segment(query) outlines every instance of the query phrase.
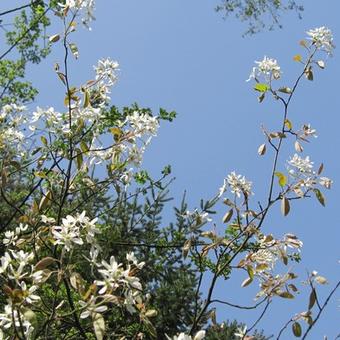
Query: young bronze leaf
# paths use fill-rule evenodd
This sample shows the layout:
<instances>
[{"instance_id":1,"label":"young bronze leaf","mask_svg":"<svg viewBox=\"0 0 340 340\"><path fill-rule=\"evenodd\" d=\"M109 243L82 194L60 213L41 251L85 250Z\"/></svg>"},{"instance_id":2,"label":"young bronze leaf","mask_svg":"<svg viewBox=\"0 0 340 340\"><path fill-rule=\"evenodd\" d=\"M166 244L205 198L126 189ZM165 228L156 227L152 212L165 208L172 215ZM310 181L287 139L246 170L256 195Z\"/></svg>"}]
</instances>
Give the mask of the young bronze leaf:
<instances>
[{"instance_id":1,"label":"young bronze leaf","mask_svg":"<svg viewBox=\"0 0 340 340\"><path fill-rule=\"evenodd\" d=\"M184 259L186 258L191 247L191 239L187 239L189 240L186 240L183 247L182 252Z\"/></svg>"},{"instance_id":2,"label":"young bronze leaf","mask_svg":"<svg viewBox=\"0 0 340 340\"><path fill-rule=\"evenodd\" d=\"M46 257L42 259L35 265L35 270L42 270L49 266L50 265L54 262L57 261L55 258L50 257Z\"/></svg>"},{"instance_id":3,"label":"young bronze leaf","mask_svg":"<svg viewBox=\"0 0 340 340\"><path fill-rule=\"evenodd\" d=\"M252 283L253 279L250 277L247 278L242 282L241 287L245 287Z\"/></svg>"},{"instance_id":4,"label":"young bronze leaf","mask_svg":"<svg viewBox=\"0 0 340 340\"><path fill-rule=\"evenodd\" d=\"M309 297L309 301L308 310L311 310L314 305L316 301L317 296L316 293L315 289L313 288Z\"/></svg>"},{"instance_id":5,"label":"young bronze leaf","mask_svg":"<svg viewBox=\"0 0 340 340\"><path fill-rule=\"evenodd\" d=\"M230 209L224 216L222 220L224 222L222 223L226 223L229 222L232 217L233 213L233 209Z\"/></svg>"},{"instance_id":6,"label":"young bronze leaf","mask_svg":"<svg viewBox=\"0 0 340 340\"><path fill-rule=\"evenodd\" d=\"M289 201L285 196L283 196L281 202L281 211L284 216L287 216L290 210L290 206Z\"/></svg>"}]
</instances>

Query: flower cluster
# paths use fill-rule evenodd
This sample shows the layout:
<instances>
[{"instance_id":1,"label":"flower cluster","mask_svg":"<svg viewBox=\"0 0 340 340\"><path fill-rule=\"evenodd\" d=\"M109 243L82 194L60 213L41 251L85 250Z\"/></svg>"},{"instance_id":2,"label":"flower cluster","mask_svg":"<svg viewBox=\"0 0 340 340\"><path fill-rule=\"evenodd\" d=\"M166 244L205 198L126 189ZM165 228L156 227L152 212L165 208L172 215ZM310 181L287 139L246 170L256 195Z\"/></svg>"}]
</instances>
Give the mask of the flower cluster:
<instances>
[{"instance_id":1,"label":"flower cluster","mask_svg":"<svg viewBox=\"0 0 340 340\"><path fill-rule=\"evenodd\" d=\"M310 160L309 156L307 156L304 158L300 157L298 154L294 154L293 158L291 158L288 162L288 164L294 168L290 170L290 173L293 174L296 170L301 173L310 174L314 173L313 172L313 164L315 164L311 161Z\"/></svg>"},{"instance_id":2,"label":"flower cluster","mask_svg":"<svg viewBox=\"0 0 340 340\"><path fill-rule=\"evenodd\" d=\"M52 228L52 232L55 244L59 244L64 245L64 250L69 251L73 248L75 244L81 245L84 244L83 238L85 238L86 242L96 249L97 246L95 236L101 232L96 225L97 218L91 220L86 216L86 212L84 211L75 217L69 215L65 218L63 218L61 226L55 226ZM49 223L56 222L52 219L49 219ZM42 219L46 220L45 215Z\"/></svg>"},{"instance_id":3,"label":"flower cluster","mask_svg":"<svg viewBox=\"0 0 340 340\"><path fill-rule=\"evenodd\" d=\"M312 29L306 32L309 37L309 38L316 47L327 52L327 53L331 55L333 50L336 47L333 43L333 38L331 30L323 26L318 28Z\"/></svg>"},{"instance_id":4,"label":"flower cluster","mask_svg":"<svg viewBox=\"0 0 340 340\"><path fill-rule=\"evenodd\" d=\"M274 79L276 80L280 78L281 76L281 71L280 67L275 59L269 58L265 56L263 60L261 61L255 61L255 63L259 66L253 67L253 68L247 81L249 81L254 78L257 82L259 77L263 76L266 82L269 83Z\"/></svg>"},{"instance_id":5,"label":"flower cluster","mask_svg":"<svg viewBox=\"0 0 340 340\"><path fill-rule=\"evenodd\" d=\"M95 0L65 0L65 3L59 3L59 6L63 9L69 10L68 9L75 11L74 12L82 11L84 12L84 16L82 19L83 24L87 27L89 28L89 25L91 21L95 19L93 12L94 12L95 8Z\"/></svg>"},{"instance_id":6,"label":"flower cluster","mask_svg":"<svg viewBox=\"0 0 340 340\"><path fill-rule=\"evenodd\" d=\"M23 129L22 125L25 121L24 115L20 114L27 109L25 106L19 106L13 103L14 104L7 104L2 107L0 111L0 149L4 149L6 147L14 148L21 152L17 155L22 155L22 147L25 139L22 130Z\"/></svg>"},{"instance_id":7,"label":"flower cluster","mask_svg":"<svg viewBox=\"0 0 340 340\"><path fill-rule=\"evenodd\" d=\"M319 177L319 173L315 172L313 169L313 163L307 155L304 159L297 154L293 154L295 155L288 161L288 171L290 176L296 181L295 190L299 190L300 187L313 188L318 184L330 190L330 188L333 182L332 180L326 177Z\"/></svg>"},{"instance_id":8,"label":"flower cluster","mask_svg":"<svg viewBox=\"0 0 340 340\"><path fill-rule=\"evenodd\" d=\"M106 59L103 59L99 60L97 66L94 66L94 67L96 74L96 80L101 82L105 81L106 82L108 86L113 86L117 79L116 71L118 70L119 65L117 61L114 61L109 58Z\"/></svg>"},{"instance_id":9,"label":"flower cluster","mask_svg":"<svg viewBox=\"0 0 340 340\"><path fill-rule=\"evenodd\" d=\"M228 184L230 188L232 193L233 193L238 197L242 196L240 195L242 194L247 197L253 194L252 191L252 182L248 181L247 181L245 177L241 175L238 175L234 172L232 172L227 176L225 184L226 183ZM223 191L223 186L220 190L220 192Z\"/></svg>"}]
</instances>

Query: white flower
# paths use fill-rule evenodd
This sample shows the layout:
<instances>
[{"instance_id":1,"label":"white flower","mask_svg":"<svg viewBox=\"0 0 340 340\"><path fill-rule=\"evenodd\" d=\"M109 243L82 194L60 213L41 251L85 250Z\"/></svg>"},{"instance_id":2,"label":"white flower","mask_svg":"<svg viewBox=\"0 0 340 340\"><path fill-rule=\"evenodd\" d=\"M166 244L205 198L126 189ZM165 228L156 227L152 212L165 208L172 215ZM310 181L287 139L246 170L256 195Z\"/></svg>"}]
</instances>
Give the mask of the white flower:
<instances>
[{"instance_id":1,"label":"white flower","mask_svg":"<svg viewBox=\"0 0 340 340\"><path fill-rule=\"evenodd\" d=\"M251 190L252 182L246 180L245 176L238 175L234 172L231 172L227 177L226 179L230 188L232 193L234 193L239 197L240 197L242 192L245 196L249 196L253 194Z\"/></svg>"},{"instance_id":2,"label":"white flower","mask_svg":"<svg viewBox=\"0 0 340 340\"><path fill-rule=\"evenodd\" d=\"M252 71L247 81L249 81L253 79L257 80L258 77L263 76L264 76L266 82L268 82L274 79L276 80L280 78L281 74L280 66L278 65L276 60L275 59L267 58L266 55L262 61L256 61L254 62L258 65L257 67L253 67Z\"/></svg>"},{"instance_id":3,"label":"white flower","mask_svg":"<svg viewBox=\"0 0 340 340\"><path fill-rule=\"evenodd\" d=\"M107 81L108 86L112 86L115 83L117 79L116 71L118 70L119 65L117 61L114 61L108 58L107 59L103 59L99 60L97 66L94 67L94 68L96 72L96 80Z\"/></svg>"},{"instance_id":4,"label":"white flower","mask_svg":"<svg viewBox=\"0 0 340 340\"><path fill-rule=\"evenodd\" d=\"M91 296L90 300L86 302L84 301L80 301L78 302L81 307L85 309L84 310L80 315L80 319L84 319L90 316L91 314L91 316L96 313L101 313L107 310L109 308L105 305L102 305L96 304L96 299L92 296Z\"/></svg>"},{"instance_id":5,"label":"white flower","mask_svg":"<svg viewBox=\"0 0 340 340\"><path fill-rule=\"evenodd\" d=\"M333 43L333 38L331 30L323 26L318 28L312 29L306 32L309 37L309 38L317 48L324 50L329 54L332 55L332 50L336 47Z\"/></svg>"},{"instance_id":6,"label":"white flower","mask_svg":"<svg viewBox=\"0 0 340 340\"><path fill-rule=\"evenodd\" d=\"M93 13L95 8L95 1L93 0L66 0L65 3L66 4L58 3L61 8L69 8L76 11L77 10L81 10L85 12L85 14L83 18L82 19L83 24L90 29L89 27L89 23L96 18L94 17Z\"/></svg>"},{"instance_id":7,"label":"white flower","mask_svg":"<svg viewBox=\"0 0 340 340\"><path fill-rule=\"evenodd\" d=\"M300 157L298 154L294 154L293 158L291 158L288 162L289 165L295 167L299 172L304 173L313 173L312 168L313 170L313 162L311 162L309 156L308 156L305 158Z\"/></svg>"},{"instance_id":8,"label":"white flower","mask_svg":"<svg viewBox=\"0 0 340 340\"><path fill-rule=\"evenodd\" d=\"M140 114L139 112L135 111L133 114L128 116L127 119L133 129L133 133L136 137L140 137L145 134L153 135L155 136L159 127L159 125L157 117L153 117L147 114Z\"/></svg>"},{"instance_id":9,"label":"white flower","mask_svg":"<svg viewBox=\"0 0 340 340\"><path fill-rule=\"evenodd\" d=\"M326 177L320 177L320 179L319 184L323 186L328 189L330 189L333 182L332 180Z\"/></svg>"},{"instance_id":10,"label":"white flower","mask_svg":"<svg viewBox=\"0 0 340 340\"><path fill-rule=\"evenodd\" d=\"M26 284L23 280L20 284L21 289L24 297L24 301L31 304L35 302L36 301L40 300L40 298L39 296L34 294L34 293L38 288L38 286L32 285L28 290Z\"/></svg>"},{"instance_id":11,"label":"white flower","mask_svg":"<svg viewBox=\"0 0 340 340\"><path fill-rule=\"evenodd\" d=\"M138 263L137 259L134 254L133 252L129 252L131 253L127 253L126 256L127 261L131 262L139 269L141 269L145 264L145 262L142 262Z\"/></svg>"},{"instance_id":12,"label":"white flower","mask_svg":"<svg viewBox=\"0 0 340 340\"><path fill-rule=\"evenodd\" d=\"M316 138L317 137L316 133L316 129L312 129L310 124L306 125L303 125L302 130L304 136L307 137L308 137L312 136Z\"/></svg>"}]
</instances>

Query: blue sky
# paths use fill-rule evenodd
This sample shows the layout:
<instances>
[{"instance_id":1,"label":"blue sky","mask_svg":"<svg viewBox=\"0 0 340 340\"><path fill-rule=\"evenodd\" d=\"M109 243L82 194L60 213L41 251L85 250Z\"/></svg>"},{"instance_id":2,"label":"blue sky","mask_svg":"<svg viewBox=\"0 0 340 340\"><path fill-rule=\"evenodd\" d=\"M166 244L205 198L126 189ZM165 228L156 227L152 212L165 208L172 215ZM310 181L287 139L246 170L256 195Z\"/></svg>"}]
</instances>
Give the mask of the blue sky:
<instances>
[{"instance_id":1,"label":"blue sky","mask_svg":"<svg viewBox=\"0 0 340 340\"><path fill-rule=\"evenodd\" d=\"M284 13L282 19L283 29L241 38L247 26L232 18L225 20L213 10L218 1L184 0L115 1L97 1L96 20L90 33L81 28L74 38L79 47L80 59L72 64L71 82L78 84L92 77L92 67L99 58L110 57L120 62L119 81L112 93L112 103L121 106L137 102L142 106L175 110L180 114L174 123L163 125L145 156L144 167L156 177L165 165L171 164L176 181L172 184L172 196L179 198L186 189L191 209L199 205L200 198L209 198L215 194L227 174L235 170L254 182L255 201L262 200L267 189L272 157L269 152L261 159L257 154L257 147L265 141L259 125L273 128L279 125L282 109L278 103L270 99L259 105L251 84L246 82L255 60L261 60L264 55L277 59L283 71L282 85L291 86L302 67L292 60L294 54L304 53L298 43L309 29L326 25L334 32L335 45L339 45L340 26L339 21L340 3L336 1L300 1L306 7L301 21L295 13ZM325 174L334 180L333 189L325 193L327 198L327 208L321 207L315 199L294 203L288 217L282 217L278 206L274 208L264 228L265 232L274 234L279 237L288 232L294 232L304 241L303 260L299 267L299 282L304 279L307 270L317 270L330 281L330 285L320 288L321 296L329 291L339 277L339 238L340 234L339 199L340 192L339 131L339 58L337 48L333 58L326 59L326 70L315 70L314 82L303 81L291 106L290 118L296 127L308 122L317 129L319 137L305 147L304 156L309 155L316 165L323 162L325 166ZM41 90L37 104L61 107L63 90L53 71L53 63L62 60L57 50L43 64L32 68L29 75ZM266 334L277 334L277 330L296 313L306 310L309 298L301 293L295 301L274 301L272 308L258 327L264 329ZM309 339L320 339L327 334L331 340L339 333L340 291L334 297ZM244 276L237 276L234 280L220 283L217 290L217 297L236 303L251 304L257 288L239 288ZM251 325L259 313L241 313L237 310L218 308L218 321L236 318ZM279 167L284 170L285 159L294 154L293 142L286 145ZM282 339L292 339L289 330ZM220 214L226 208L220 205Z\"/></svg>"}]
</instances>

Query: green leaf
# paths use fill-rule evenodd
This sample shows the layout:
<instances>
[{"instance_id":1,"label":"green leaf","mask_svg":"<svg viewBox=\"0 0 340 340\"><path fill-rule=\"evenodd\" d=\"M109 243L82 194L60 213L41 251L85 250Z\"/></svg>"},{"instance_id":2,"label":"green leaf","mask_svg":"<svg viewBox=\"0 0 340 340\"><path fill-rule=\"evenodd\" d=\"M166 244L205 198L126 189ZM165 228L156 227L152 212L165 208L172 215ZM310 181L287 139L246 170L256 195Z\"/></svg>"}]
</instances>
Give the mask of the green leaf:
<instances>
[{"instance_id":1,"label":"green leaf","mask_svg":"<svg viewBox=\"0 0 340 340\"><path fill-rule=\"evenodd\" d=\"M78 59L79 57L79 52L77 46L73 43L69 43L69 46L72 53L75 58Z\"/></svg>"},{"instance_id":2,"label":"green leaf","mask_svg":"<svg viewBox=\"0 0 340 340\"><path fill-rule=\"evenodd\" d=\"M47 141L46 137L42 136L40 138L42 143L46 146L48 145L48 141Z\"/></svg>"},{"instance_id":3,"label":"green leaf","mask_svg":"<svg viewBox=\"0 0 340 340\"><path fill-rule=\"evenodd\" d=\"M321 205L324 206L325 206L325 199L322 193L319 189L315 188L314 187L313 192L314 192L316 197Z\"/></svg>"},{"instance_id":4,"label":"green leaf","mask_svg":"<svg viewBox=\"0 0 340 340\"><path fill-rule=\"evenodd\" d=\"M283 187L287 184L287 175L286 177L283 173L279 172L275 172L275 176L278 177L278 181L280 186Z\"/></svg>"},{"instance_id":5,"label":"green leaf","mask_svg":"<svg viewBox=\"0 0 340 340\"><path fill-rule=\"evenodd\" d=\"M292 90L288 87L282 87L278 89L278 91L286 94L291 94L292 92Z\"/></svg>"},{"instance_id":6,"label":"green leaf","mask_svg":"<svg viewBox=\"0 0 340 340\"><path fill-rule=\"evenodd\" d=\"M292 124L290 120L289 119L285 119L285 122L284 123L288 130L291 130L292 128Z\"/></svg>"},{"instance_id":7,"label":"green leaf","mask_svg":"<svg viewBox=\"0 0 340 340\"><path fill-rule=\"evenodd\" d=\"M294 322L292 325L292 329L293 333L296 337L300 337L302 334L302 330L301 326L298 322Z\"/></svg>"},{"instance_id":8,"label":"green leaf","mask_svg":"<svg viewBox=\"0 0 340 340\"><path fill-rule=\"evenodd\" d=\"M268 91L270 89L269 85L268 85L264 83L256 83L254 87L254 90L264 93Z\"/></svg>"}]
</instances>

